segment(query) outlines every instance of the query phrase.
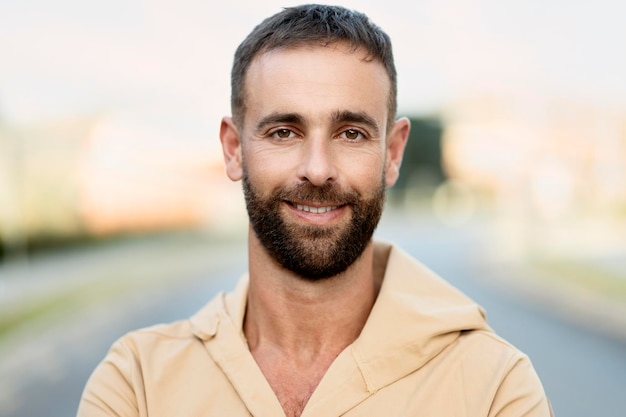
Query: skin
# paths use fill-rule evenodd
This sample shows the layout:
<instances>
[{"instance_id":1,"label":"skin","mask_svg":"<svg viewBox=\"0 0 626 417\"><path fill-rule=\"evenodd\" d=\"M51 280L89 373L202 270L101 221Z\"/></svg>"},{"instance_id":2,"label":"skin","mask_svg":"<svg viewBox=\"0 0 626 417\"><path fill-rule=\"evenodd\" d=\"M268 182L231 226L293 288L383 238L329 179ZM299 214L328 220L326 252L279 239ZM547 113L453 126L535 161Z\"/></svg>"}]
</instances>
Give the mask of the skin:
<instances>
[{"instance_id":1,"label":"skin","mask_svg":"<svg viewBox=\"0 0 626 417\"><path fill-rule=\"evenodd\" d=\"M235 182L242 179L245 161L249 180L265 197L277 188L305 182L318 186L331 182L344 191L353 190L364 196L371 197L385 175L385 186L391 186L396 182L410 126L406 118L399 119L391 126L387 126L390 82L383 66L378 62L364 60L366 53L358 48L355 52L341 43L323 47L316 46L277 50L261 54L255 58L246 75L247 111L239 128L228 116L222 120L220 134L228 177ZM334 277L317 281L306 280L283 268L267 254L251 228L248 245L250 283L244 330L250 350L288 416L299 416L315 388L336 356L357 338L376 299L381 278L373 269L373 246L371 241L361 256L344 272ZM322 213L299 210L293 203L319 208L335 206L337 202L299 202L284 202L280 210L286 221L294 226L343 227L350 221L351 209L347 204Z\"/></svg>"}]
</instances>

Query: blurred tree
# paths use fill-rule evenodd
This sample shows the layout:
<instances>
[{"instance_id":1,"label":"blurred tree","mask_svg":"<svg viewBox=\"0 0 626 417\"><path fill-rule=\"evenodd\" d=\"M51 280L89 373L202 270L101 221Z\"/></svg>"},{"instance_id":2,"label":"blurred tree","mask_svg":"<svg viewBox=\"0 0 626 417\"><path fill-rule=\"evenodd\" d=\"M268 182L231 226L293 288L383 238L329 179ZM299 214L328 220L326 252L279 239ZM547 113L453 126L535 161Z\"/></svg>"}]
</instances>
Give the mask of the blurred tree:
<instances>
[{"instance_id":1,"label":"blurred tree","mask_svg":"<svg viewBox=\"0 0 626 417\"><path fill-rule=\"evenodd\" d=\"M401 200L410 188L423 187L432 188L437 186L446 178L442 166L441 138L443 129L440 119L436 117L426 117L410 116L411 128L409 139L405 151L398 181L394 187L393 198Z\"/></svg>"},{"instance_id":2,"label":"blurred tree","mask_svg":"<svg viewBox=\"0 0 626 417\"><path fill-rule=\"evenodd\" d=\"M21 199L23 193L21 180L23 175L23 154L21 138L14 130L9 128L0 120L0 244L0 261L4 261L9 257L16 260L24 260L26 253L26 238L23 220L23 213Z\"/></svg>"}]
</instances>

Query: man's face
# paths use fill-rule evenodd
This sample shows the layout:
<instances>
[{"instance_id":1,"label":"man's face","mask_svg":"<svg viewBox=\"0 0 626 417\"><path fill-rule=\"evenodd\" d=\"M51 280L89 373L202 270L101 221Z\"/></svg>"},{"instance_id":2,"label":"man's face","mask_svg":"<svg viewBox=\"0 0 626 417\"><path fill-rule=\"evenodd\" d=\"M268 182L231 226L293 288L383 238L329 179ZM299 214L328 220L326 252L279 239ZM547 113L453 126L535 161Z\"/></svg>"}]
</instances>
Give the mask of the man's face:
<instances>
[{"instance_id":1,"label":"man's face","mask_svg":"<svg viewBox=\"0 0 626 417\"><path fill-rule=\"evenodd\" d=\"M256 237L268 253L281 265L308 279L326 278L344 271L358 258L366 247L379 220L384 203L385 187L396 179L385 181L385 168L389 165L387 131L388 102L390 82L383 66L379 62L365 60L365 54L361 50L351 51L342 44L325 47L310 47L271 51L255 58L246 77L247 112L240 133L243 182L249 216Z\"/></svg>"}]
</instances>

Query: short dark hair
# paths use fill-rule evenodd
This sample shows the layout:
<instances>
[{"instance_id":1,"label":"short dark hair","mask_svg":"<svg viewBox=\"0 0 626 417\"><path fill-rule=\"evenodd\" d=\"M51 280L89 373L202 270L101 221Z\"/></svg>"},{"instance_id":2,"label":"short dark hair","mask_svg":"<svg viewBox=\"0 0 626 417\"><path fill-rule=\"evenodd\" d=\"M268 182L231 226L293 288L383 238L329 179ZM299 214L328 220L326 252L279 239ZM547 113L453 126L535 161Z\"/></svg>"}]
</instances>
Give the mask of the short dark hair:
<instances>
[{"instance_id":1,"label":"short dark hair","mask_svg":"<svg viewBox=\"0 0 626 417\"><path fill-rule=\"evenodd\" d=\"M242 126L246 110L245 83L246 73L253 59L259 54L273 50L317 43L323 47L336 42L347 42L354 51L360 47L367 51L367 60L379 61L385 68L390 80L389 113L388 127L392 126L397 110L397 76L393 57L391 41L388 35L368 18L365 14L338 6L310 4L286 8L261 22L244 40L236 50L231 75L231 111L236 124Z\"/></svg>"}]
</instances>

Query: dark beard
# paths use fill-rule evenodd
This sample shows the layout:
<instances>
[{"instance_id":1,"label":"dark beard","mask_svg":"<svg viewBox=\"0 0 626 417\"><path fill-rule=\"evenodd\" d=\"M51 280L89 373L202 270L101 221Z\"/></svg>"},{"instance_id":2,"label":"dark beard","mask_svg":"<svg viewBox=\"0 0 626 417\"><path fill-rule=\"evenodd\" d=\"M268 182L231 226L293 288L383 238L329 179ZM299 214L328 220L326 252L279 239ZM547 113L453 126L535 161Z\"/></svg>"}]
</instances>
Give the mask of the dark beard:
<instances>
[{"instance_id":1,"label":"dark beard","mask_svg":"<svg viewBox=\"0 0 626 417\"><path fill-rule=\"evenodd\" d=\"M330 183L320 187L314 186L307 182L293 187L277 189L266 199L261 197L250 181L244 168L243 183L244 194L248 213L252 227L257 237L269 255L281 266L308 280L315 281L335 276L343 272L359 258L370 241L381 217L385 201L385 185L384 174L380 185L371 199L362 199L356 191L342 192ZM329 202L347 204L351 210L351 218L348 225L326 226L287 224L281 213L282 205L286 201Z\"/></svg>"}]
</instances>

